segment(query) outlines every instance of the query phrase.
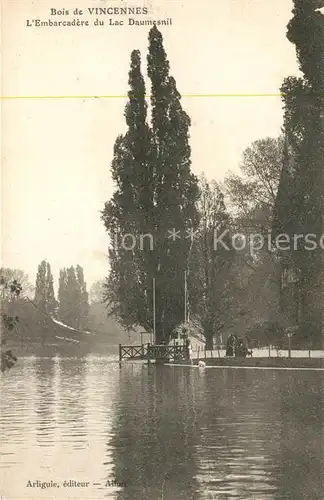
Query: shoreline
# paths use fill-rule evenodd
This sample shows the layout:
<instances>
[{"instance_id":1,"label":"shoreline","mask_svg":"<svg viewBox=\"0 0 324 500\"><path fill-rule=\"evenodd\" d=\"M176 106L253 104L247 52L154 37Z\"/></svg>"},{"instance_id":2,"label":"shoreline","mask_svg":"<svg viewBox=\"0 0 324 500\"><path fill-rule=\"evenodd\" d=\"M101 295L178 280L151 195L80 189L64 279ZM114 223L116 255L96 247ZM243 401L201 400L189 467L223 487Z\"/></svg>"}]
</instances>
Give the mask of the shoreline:
<instances>
[{"instance_id":1,"label":"shoreline","mask_svg":"<svg viewBox=\"0 0 324 500\"><path fill-rule=\"evenodd\" d=\"M324 358L285 358L279 357L277 358L214 358L200 359L205 363L205 367L248 368L284 368L299 369L297 368L311 369L315 368L320 369L324 369ZM188 364L188 361L179 361L176 363L170 363L170 365L177 365L198 366L198 360L194 359L191 365Z\"/></svg>"}]
</instances>

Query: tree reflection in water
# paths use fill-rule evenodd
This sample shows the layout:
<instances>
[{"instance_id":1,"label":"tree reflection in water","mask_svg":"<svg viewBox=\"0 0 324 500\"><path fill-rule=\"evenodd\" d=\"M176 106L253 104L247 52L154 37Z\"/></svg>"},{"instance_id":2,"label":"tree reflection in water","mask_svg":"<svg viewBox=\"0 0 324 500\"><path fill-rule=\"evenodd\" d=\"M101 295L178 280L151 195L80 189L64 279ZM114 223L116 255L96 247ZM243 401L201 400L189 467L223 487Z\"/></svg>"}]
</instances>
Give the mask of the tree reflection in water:
<instances>
[{"instance_id":1,"label":"tree reflection in water","mask_svg":"<svg viewBox=\"0 0 324 500\"><path fill-rule=\"evenodd\" d=\"M129 366L122 369L120 373L120 401L116 414L113 431L115 436L110 444L114 448L115 476L116 481L127 485L117 498L121 500L150 500L154 499L173 500L195 499L197 486L195 478L196 474L196 463L195 452L199 430L199 420L194 409L195 390L192 379L194 375L192 370L182 369L180 374L171 368L155 365L148 368L140 368L136 371Z\"/></svg>"},{"instance_id":2,"label":"tree reflection in water","mask_svg":"<svg viewBox=\"0 0 324 500\"><path fill-rule=\"evenodd\" d=\"M302 500L306 499L323 500L324 484L324 408L323 385L323 373L317 372L305 371L298 381L298 372L290 372L285 379L281 378L280 391L280 418L282 423L278 440L280 444L280 452L278 456L278 467L280 471L280 488L275 500Z\"/></svg>"},{"instance_id":3,"label":"tree reflection in water","mask_svg":"<svg viewBox=\"0 0 324 500\"><path fill-rule=\"evenodd\" d=\"M322 496L323 458L323 399L321 395L321 373L294 371L206 369L152 366L148 368L140 366L124 366L120 372L120 393L113 424L112 437L108 444L114 465L114 480L128 485L113 496L107 492L108 498L123 500L139 499L188 500L220 499L225 500L232 498L257 500L308 499L320 500Z\"/></svg>"}]
</instances>

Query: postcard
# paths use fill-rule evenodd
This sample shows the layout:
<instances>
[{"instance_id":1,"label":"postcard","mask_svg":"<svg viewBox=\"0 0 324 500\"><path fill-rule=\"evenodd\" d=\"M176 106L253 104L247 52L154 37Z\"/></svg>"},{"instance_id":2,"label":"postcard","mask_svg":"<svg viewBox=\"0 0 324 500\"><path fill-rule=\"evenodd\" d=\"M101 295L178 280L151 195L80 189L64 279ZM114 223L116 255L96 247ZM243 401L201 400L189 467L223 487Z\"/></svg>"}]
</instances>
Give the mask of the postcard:
<instances>
[{"instance_id":1,"label":"postcard","mask_svg":"<svg viewBox=\"0 0 324 500\"><path fill-rule=\"evenodd\" d=\"M0 499L5 500L202 500L213 499L262 500L323 498L324 232L324 0L3 0L1 14L2 241L1 246Z\"/></svg>"}]
</instances>

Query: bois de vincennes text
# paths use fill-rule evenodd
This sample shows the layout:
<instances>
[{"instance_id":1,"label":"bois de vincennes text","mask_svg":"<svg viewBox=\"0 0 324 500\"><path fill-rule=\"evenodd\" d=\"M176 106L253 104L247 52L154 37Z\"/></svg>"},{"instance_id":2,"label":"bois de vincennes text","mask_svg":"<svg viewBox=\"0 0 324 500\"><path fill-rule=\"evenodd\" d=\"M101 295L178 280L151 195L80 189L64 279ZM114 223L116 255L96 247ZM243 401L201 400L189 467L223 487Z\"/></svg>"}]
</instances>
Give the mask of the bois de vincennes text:
<instances>
[{"instance_id":1,"label":"bois de vincennes text","mask_svg":"<svg viewBox=\"0 0 324 500\"><path fill-rule=\"evenodd\" d=\"M102 26L116 26L114 27L135 26L172 25L172 18L168 17L161 19L154 19L153 13L149 11L149 7L137 7L117 7L93 8L89 7L84 9L76 8L72 10L64 8L50 8L47 12L47 18L30 18L26 19L26 27L79 27Z\"/></svg>"}]
</instances>

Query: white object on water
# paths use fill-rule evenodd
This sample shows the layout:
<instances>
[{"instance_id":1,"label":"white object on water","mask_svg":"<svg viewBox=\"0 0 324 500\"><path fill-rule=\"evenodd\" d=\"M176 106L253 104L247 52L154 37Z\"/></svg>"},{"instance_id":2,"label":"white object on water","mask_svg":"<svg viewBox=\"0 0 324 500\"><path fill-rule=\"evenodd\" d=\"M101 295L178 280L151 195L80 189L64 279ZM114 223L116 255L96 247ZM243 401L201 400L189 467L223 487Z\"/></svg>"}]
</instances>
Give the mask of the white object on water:
<instances>
[{"instance_id":1,"label":"white object on water","mask_svg":"<svg viewBox=\"0 0 324 500\"><path fill-rule=\"evenodd\" d=\"M92 333L88 331L83 330L79 330L70 326L65 324L62 322L51 316L52 321L56 324L62 327L75 332L79 333L83 333L88 335L92 335Z\"/></svg>"},{"instance_id":2,"label":"white object on water","mask_svg":"<svg viewBox=\"0 0 324 500\"><path fill-rule=\"evenodd\" d=\"M207 364L203 361L201 359L198 363L198 366L202 368L204 368L206 365Z\"/></svg>"}]
</instances>

